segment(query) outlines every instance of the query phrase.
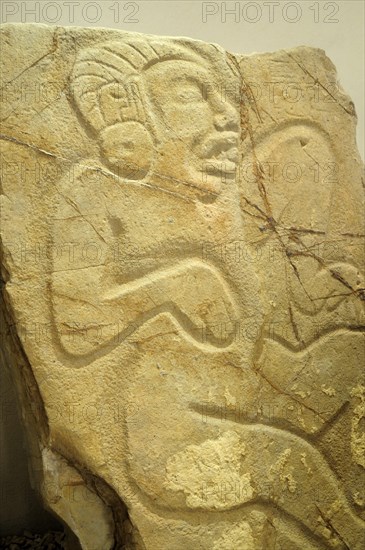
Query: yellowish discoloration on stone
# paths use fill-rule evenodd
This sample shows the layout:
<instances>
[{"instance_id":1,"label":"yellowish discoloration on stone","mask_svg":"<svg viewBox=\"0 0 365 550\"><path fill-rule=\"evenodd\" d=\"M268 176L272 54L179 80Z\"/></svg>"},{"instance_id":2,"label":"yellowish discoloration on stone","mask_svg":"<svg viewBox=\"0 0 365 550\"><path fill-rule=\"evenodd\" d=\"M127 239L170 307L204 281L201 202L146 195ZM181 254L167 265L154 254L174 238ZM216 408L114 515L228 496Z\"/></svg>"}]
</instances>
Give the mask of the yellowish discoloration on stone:
<instances>
[{"instance_id":1,"label":"yellowish discoloration on stone","mask_svg":"<svg viewBox=\"0 0 365 550\"><path fill-rule=\"evenodd\" d=\"M308 465L306 459L306 453L302 453L301 456L301 461L303 465L306 469L308 474L310 474L312 473L312 469Z\"/></svg>"},{"instance_id":2,"label":"yellowish discoloration on stone","mask_svg":"<svg viewBox=\"0 0 365 550\"><path fill-rule=\"evenodd\" d=\"M184 491L187 505L191 508L213 509L224 510L248 501L252 498L254 493L250 481L250 473L241 473L242 458L246 455L245 445L235 431L228 431L216 440L206 441L200 445L190 445L183 451L169 458L166 467L166 488L172 491Z\"/></svg>"},{"instance_id":3,"label":"yellowish discoloration on stone","mask_svg":"<svg viewBox=\"0 0 365 550\"><path fill-rule=\"evenodd\" d=\"M351 449L354 462L365 468L365 432L364 428L365 418L365 386L360 385L352 390L351 395L353 399L353 408L351 440Z\"/></svg>"},{"instance_id":4,"label":"yellowish discoloration on stone","mask_svg":"<svg viewBox=\"0 0 365 550\"><path fill-rule=\"evenodd\" d=\"M364 386L362 381L364 309L364 205L363 168L355 144L356 116L352 102L339 86L335 68L321 49L302 47L265 54L236 55L212 44L186 38L157 37L107 29L8 24L1 28L1 273L3 278L0 326L6 326L4 356L14 372L36 463L33 469L56 486L43 497L77 535L83 548L132 548L138 550L249 550L343 548L359 549L364 536ZM70 502L64 489L71 487L86 499ZM327 508L315 495L329 495ZM334 502L344 505L336 514L330 506Z\"/></svg>"},{"instance_id":5,"label":"yellowish discoloration on stone","mask_svg":"<svg viewBox=\"0 0 365 550\"><path fill-rule=\"evenodd\" d=\"M365 503L365 499L363 495L359 495L361 494L357 491L353 493L353 497L354 501L358 506L363 507Z\"/></svg>"},{"instance_id":6,"label":"yellowish discoloration on stone","mask_svg":"<svg viewBox=\"0 0 365 550\"><path fill-rule=\"evenodd\" d=\"M221 538L214 543L213 550L256 550L256 547L252 532L251 526L246 522L242 522L238 523L235 523L228 529L224 532Z\"/></svg>"},{"instance_id":7,"label":"yellowish discoloration on stone","mask_svg":"<svg viewBox=\"0 0 365 550\"><path fill-rule=\"evenodd\" d=\"M292 474L293 468L289 463L290 458L292 451L289 447L281 454L275 464L270 468L269 477L274 478L278 476L283 486L291 493L295 493L297 487L297 483Z\"/></svg>"},{"instance_id":8,"label":"yellowish discoloration on stone","mask_svg":"<svg viewBox=\"0 0 365 550\"><path fill-rule=\"evenodd\" d=\"M336 390L334 388L330 387L326 387L325 383L324 385L323 383L321 386L321 391L325 394L329 396L335 396L336 394Z\"/></svg>"},{"instance_id":9,"label":"yellowish discoloration on stone","mask_svg":"<svg viewBox=\"0 0 365 550\"><path fill-rule=\"evenodd\" d=\"M226 387L224 394L224 398L225 396L227 406L235 406L237 402L236 396L232 395L228 387Z\"/></svg>"}]
</instances>

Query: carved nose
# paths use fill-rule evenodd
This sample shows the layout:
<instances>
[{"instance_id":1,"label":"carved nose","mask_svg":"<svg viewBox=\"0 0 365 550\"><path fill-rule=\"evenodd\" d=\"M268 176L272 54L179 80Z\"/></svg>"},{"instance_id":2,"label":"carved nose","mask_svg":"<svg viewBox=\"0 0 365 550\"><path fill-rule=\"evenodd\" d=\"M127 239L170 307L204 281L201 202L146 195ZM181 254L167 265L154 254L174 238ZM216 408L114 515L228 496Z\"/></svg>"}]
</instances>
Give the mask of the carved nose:
<instances>
[{"instance_id":1,"label":"carved nose","mask_svg":"<svg viewBox=\"0 0 365 550\"><path fill-rule=\"evenodd\" d=\"M220 130L238 131L239 127L238 120L238 116L233 108L223 113L217 114L214 120L215 127Z\"/></svg>"}]
</instances>

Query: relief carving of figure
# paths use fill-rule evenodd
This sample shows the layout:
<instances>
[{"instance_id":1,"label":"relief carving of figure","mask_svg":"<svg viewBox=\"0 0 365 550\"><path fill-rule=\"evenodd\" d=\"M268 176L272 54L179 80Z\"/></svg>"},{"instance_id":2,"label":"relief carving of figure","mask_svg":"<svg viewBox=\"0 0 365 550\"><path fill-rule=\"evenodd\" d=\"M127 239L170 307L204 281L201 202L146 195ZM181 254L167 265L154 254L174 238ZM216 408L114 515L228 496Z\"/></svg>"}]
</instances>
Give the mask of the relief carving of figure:
<instances>
[{"instance_id":1,"label":"relief carving of figure","mask_svg":"<svg viewBox=\"0 0 365 550\"><path fill-rule=\"evenodd\" d=\"M82 129L97 146L98 155L79 160L56 184L49 246L59 250L68 242L76 252L71 267L63 256L53 257L48 286L53 338L44 369L50 356L63 376L52 375L48 394L64 396L57 405L48 397L44 398L49 421L53 452L65 458L114 511L116 547L155 549L318 549L327 548L361 550L364 533L364 460L359 449L364 446L361 425L365 396L358 359L363 342L361 330L364 284L358 269L339 245L325 259L320 249L327 236L336 179L313 179L313 159L326 158L329 167L336 157L332 138L320 122L289 114L283 121L271 120L261 128L253 119L263 117L238 58L215 46L183 39L126 37L99 42L77 50L69 81L69 104ZM70 402L83 410L90 404L81 388L92 387L97 415L70 420Z\"/></svg>"}]
</instances>

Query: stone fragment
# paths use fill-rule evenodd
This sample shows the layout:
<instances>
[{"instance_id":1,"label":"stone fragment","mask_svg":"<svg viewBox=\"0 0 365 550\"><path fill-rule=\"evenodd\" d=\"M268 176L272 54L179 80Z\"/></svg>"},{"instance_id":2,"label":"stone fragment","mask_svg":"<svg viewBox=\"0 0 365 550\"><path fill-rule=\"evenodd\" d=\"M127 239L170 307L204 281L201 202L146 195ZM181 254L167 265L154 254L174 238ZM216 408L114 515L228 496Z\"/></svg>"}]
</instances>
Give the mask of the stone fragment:
<instances>
[{"instance_id":1,"label":"stone fragment","mask_svg":"<svg viewBox=\"0 0 365 550\"><path fill-rule=\"evenodd\" d=\"M186 38L168 38L109 30L8 24L1 27L2 75L1 120L1 237L3 362L11 367L28 433L33 485L41 492L46 505L65 523L69 547L96 550L116 548L156 550L277 550L362 549L364 545L365 499L364 263L364 201L363 168L355 143L355 107L337 81L335 68L322 50L304 47L264 54L240 55L224 51L221 47Z\"/></svg>"}]
</instances>

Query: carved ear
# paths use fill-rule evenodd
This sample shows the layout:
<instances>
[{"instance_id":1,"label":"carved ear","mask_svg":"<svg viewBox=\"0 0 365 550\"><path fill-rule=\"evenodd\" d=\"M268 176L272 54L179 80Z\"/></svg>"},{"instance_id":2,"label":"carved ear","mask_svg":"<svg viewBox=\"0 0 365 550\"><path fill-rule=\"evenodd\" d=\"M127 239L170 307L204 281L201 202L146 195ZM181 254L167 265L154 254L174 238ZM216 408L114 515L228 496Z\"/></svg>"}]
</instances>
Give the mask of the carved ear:
<instances>
[{"instance_id":1,"label":"carved ear","mask_svg":"<svg viewBox=\"0 0 365 550\"><path fill-rule=\"evenodd\" d=\"M129 79L124 83L118 82L114 82L102 87L100 90L98 99L101 112L104 118L105 126L109 126L124 121L132 120L134 121L145 122L145 118L140 115L144 113L141 96L138 84L137 79Z\"/></svg>"},{"instance_id":2,"label":"carved ear","mask_svg":"<svg viewBox=\"0 0 365 550\"><path fill-rule=\"evenodd\" d=\"M137 180L143 179L147 174L151 168L153 157L153 141L150 133L143 124L130 120L125 122L120 122L103 130L100 134L101 145L101 149L104 159L118 176L124 179Z\"/></svg>"},{"instance_id":3,"label":"carved ear","mask_svg":"<svg viewBox=\"0 0 365 550\"><path fill-rule=\"evenodd\" d=\"M105 78L97 75L86 75L71 84L76 105L85 120L94 130L98 132L107 127L122 121L134 120L143 123L147 122L143 105L143 93L137 77L133 76L126 78L123 82L116 80L112 82L106 82Z\"/></svg>"},{"instance_id":4,"label":"carved ear","mask_svg":"<svg viewBox=\"0 0 365 550\"><path fill-rule=\"evenodd\" d=\"M74 101L85 122L97 132L105 127L105 121L100 106L99 97L100 99L100 80L104 81L101 76L85 75L83 77L71 82L71 87Z\"/></svg>"}]
</instances>

